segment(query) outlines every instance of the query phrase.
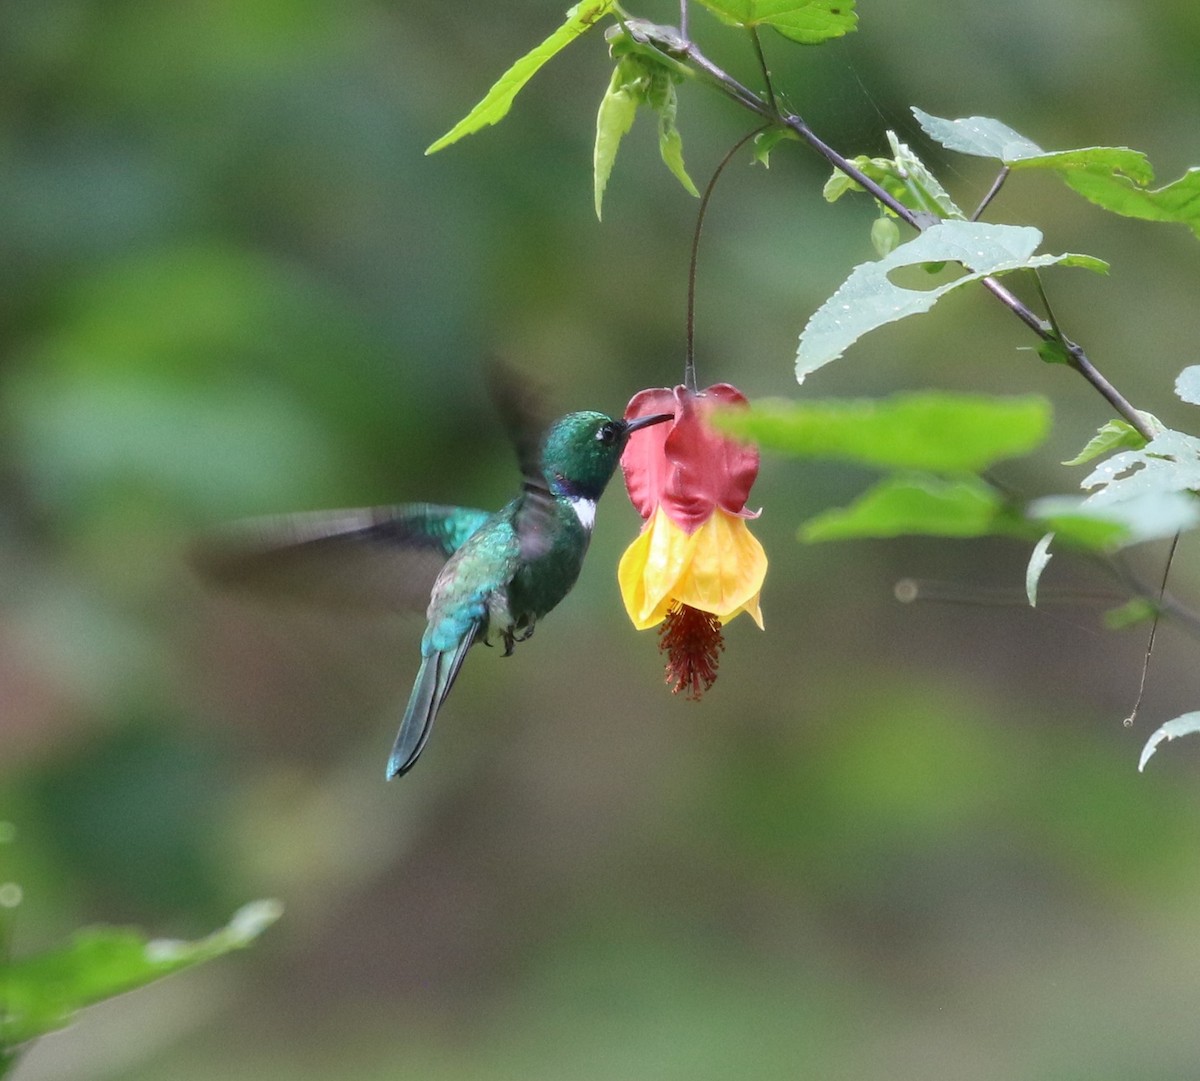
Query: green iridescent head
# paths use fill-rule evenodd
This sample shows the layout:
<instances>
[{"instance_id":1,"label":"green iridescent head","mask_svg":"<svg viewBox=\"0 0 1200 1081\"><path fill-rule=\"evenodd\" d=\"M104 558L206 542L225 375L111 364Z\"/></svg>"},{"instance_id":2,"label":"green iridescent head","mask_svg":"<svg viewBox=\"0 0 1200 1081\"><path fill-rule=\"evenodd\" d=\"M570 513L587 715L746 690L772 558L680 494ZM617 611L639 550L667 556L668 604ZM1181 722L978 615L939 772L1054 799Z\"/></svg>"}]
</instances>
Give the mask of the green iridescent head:
<instances>
[{"instance_id":1,"label":"green iridescent head","mask_svg":"<svg viewBox=\"0 0 1200 1081\"><path fill-rule=\"evenodd\" d=\"M662 414L628 421L612 418L599 412L586 411L568 414L555 421L547 431L542 444L542 472L554 494L571 498L599 499L615 470L630 435L638 429L672 419L672 414Z\"/></svg>"}]
</instances>

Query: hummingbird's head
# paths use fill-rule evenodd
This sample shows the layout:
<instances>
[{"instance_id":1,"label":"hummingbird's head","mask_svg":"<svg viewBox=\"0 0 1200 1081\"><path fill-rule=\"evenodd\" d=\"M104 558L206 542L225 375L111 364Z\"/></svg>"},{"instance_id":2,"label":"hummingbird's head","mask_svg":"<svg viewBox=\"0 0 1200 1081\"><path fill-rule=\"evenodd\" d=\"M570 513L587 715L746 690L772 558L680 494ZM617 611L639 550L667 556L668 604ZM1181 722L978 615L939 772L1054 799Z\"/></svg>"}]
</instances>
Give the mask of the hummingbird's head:
<instances>
[{"instance_id":1,"label":"hummingbird's head","mask_svg":"<svg viewBox=\"0 0 1200 1081\"><path fill-rule=\"evenodd\" d=\"M587 411L568 414L555 421L547 431L542 444L542 467L547 482L554 494L575 498L598 499L615 471L630 435L639 429L673 419L673 414L661 414L629 420L615 419L598 412Z\"/></svg>"}]
</instances>

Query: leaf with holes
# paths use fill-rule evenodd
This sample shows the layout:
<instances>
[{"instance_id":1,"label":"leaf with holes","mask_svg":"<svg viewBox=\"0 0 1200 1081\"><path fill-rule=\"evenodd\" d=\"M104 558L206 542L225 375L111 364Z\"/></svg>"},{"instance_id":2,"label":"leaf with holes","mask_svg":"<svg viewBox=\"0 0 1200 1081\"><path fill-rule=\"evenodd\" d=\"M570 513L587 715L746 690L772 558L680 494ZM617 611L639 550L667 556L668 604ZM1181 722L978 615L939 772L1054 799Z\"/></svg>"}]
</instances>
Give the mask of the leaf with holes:
<instances>
[{"instance_id":1,"label":"leaf with holes","mask_svg":"<svg viewBox=\"0 0 1200 1081\"><path fill-rule=\"evenodd\" d=\"M1147 494L1175 493L1200 491L1200 439L1168 428L1140 449L1122 451L1100 463L1081 483L1081 487L1093 493L1087 499L1094 505L1105 505Z\"/></svg>"},{"instance_id":2,"label":"leaf with holes","mask_svg":"<svg viewBox=\"0 0 1200 1081\"><path fill-rule=\"evenodd\" d=\"M1184 368L1179 374L1175 383L1175 392L1181 400L1190 404L1200 404L1200 365L1194 365Z\"/></svg>"}]
</instances>

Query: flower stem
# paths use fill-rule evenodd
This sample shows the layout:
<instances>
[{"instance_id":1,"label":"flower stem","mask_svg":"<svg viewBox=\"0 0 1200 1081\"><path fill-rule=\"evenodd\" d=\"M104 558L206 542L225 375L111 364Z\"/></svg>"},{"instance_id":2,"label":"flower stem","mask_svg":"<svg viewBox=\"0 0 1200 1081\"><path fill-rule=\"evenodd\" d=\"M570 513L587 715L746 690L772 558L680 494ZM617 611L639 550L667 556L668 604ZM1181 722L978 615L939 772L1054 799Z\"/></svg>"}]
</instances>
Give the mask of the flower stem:
<instances>
[{"instance_id":1,"label":"flower stem","mask_svg":"<svg viewBox=\"0 0 1200 1081\"><path fill-rule=\"evenodd\" d=\"M717 181L726 167L736 154L747 142L766 129L767 125L763 125L744 136L735 143L718 164L708 182L702 195L692 241L688 277L686 327L686 348L683 384L692 394L698 391L695 363L694 343L695 335L695 300L699 245L707 209Z\"/></svg>"}]
</instances>

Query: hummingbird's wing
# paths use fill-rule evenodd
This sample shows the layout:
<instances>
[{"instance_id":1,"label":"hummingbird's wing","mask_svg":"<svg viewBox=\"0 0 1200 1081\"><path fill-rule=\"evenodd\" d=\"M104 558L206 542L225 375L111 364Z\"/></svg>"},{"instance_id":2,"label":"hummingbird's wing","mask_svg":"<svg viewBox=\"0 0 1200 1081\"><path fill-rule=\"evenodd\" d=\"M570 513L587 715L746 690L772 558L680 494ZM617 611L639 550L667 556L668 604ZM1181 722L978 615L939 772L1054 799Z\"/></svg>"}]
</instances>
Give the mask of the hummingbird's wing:
<instances>
[{"instance_id":1,"label":"hummingbird's wing","mask_svg":"<svg viewBox=\"0 0 1200 1081\"><path fill-rule=\"evenodd\" d=\"M425 611L433 582L447 559L490 517L489 511L424 503L393 506L298 514L240 522L201 541L193 550L191 562L203 579L228 589L342 608Z\"/></svg>"},{"instance_id":2,"label":"hummingbird's wing","mask_svg":"<svg viewBox=\"0 0 1200 1081\"><path fill-rule=\"evenodd\" d=\"M523 480L523 489L514 518L514 525L520 544L521 558L525 561L537 560L549 548L550 522L555 502L542 470L541 451L542 437L551 419L545 404L545 392L540 384L504 361L494 357L486 367L488 389L516 453Z\"/></svg>"},{"instance_id":3,"label":"hummingbird's wing","mask_svg":"<svg viewBox=\"0 0 1200 1081\"><path fill-rule=\"evenodd\" d=\"M541 438L551 419L546 407L544 387L525 373L499 358L491 358L486 366L485 371L488 390L509 439L515 450L522 476L541 478Z\"/></svg>"}]
</instances>

